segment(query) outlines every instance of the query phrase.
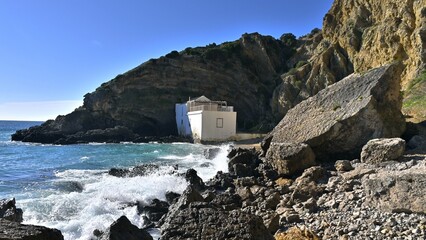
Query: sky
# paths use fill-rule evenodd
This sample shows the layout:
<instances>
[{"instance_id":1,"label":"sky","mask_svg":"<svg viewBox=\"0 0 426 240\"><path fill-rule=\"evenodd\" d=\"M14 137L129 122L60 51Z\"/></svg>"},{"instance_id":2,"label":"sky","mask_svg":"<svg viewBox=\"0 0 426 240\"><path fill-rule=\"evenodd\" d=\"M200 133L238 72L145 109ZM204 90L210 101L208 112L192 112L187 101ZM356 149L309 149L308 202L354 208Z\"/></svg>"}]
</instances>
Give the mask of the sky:
<instances>
[{"instance_id":1,"label":"sky","mask_svg":"<svg viewBox=\"0 0 426 240\"><path fill-rule=\"evenodd\" d=\"M43 121L54 118L60 114L67 114L82 104L84 94L95 90L98 86L152 58L157 58L174 50L180 51L188 47L204 46L211 43L220 43L238 39L242 34L256 32L278 38L284 33L292 33L298 37L306 34L315 28L322 28L322 18L332 5L333 0L238 0L217 0L213 1L193 0L128 0L122 1L108 0L3 0L0 3L0 120L38 120Z\"/></svg>"}]
</instances>

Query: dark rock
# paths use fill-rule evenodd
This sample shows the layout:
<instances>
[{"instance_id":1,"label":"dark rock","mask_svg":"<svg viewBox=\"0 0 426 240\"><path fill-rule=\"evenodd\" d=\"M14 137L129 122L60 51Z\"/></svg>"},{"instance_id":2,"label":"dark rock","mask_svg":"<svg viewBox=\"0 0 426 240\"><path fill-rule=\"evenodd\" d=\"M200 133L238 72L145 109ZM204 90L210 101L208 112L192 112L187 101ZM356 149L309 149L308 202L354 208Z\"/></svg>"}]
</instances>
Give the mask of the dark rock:
<instances>
[{"instance_id":1,"label":"dark rock","mask_svg":"<svg viewBox=\"0 0 426 240\"><path fill-rule=\"evenodd\" d=\"M136 166L130 169L119 169L113 168L108 171L108 174L117 177L128 177L145 176L153 173L157 171L158 171L159 167L158 165L152 164L141 164L143 165Z\"/></svg>"},{"instance_id":2,"label":"dark rock","mask_svg":"<svg viewBox=\"0 0 426 240\"><path fill-rule=\"evenodd\" d=\"M229 171L232 175L239 177L244 177L253 176L253 169L252 167L245 164L239 163L235 163L237 164L232 165Z\"/></svg>"},{"instance_id":3,"label":"dark rock","mask_svg":"<svg viewBox=\"0 0 426 240\"><path fill-rule=\"evenodd\" d=\"M11 198L13 199L4 199L0 200L0 218L2 218L10 221L17 222L19 223L23 221L23 213L22 209L18 208L16 208L16 203L15 198Z\"/></svg>"},{"instance_id":4,"label":"dark rock","mask_svg":"<svg viewBox=\"0 0 426 240\"><path fill-rule=\"evenodd\" d=\"M373 164L377 164L382 162L396 160L402 156L405 150L405 141L400 138L388 138L384 139L373 139L369 141L362 149L361 156L361 162Z\"/></svg>"},{"instance_id":5,"label":"dark rock","mask_svg":"<svg viewBox=\"0 0 426 240\"><path fill-rule=\"evenodd\" d=\"M187 207L190 203L195 202L200 202L204 201L204 199L200 194L193 186L189 185L182 194L179 198L176 204L172 205L170 211L171 212L183 209Z\"/></svg>"},{"instance_id":6,"label":"dark rock","mask_svg":"<svg viewBox=\"0 0 426 240\"><path fill-rule=\"evenodd\" d=\"M401 112L400 79L400 67L396 65L386 65L361 74L353 74L319 92L314 96L302 102L290 110L269 135L272 139L271 143L281 143L292 142L308 144L313 150L318 160L354 158L358 157L362 148L371 138L398 137L405 131L405 121Z\"/></svg>"},{"instance_id":7,"label":"dark rock","mask_svg":"<svg viewBox=\"0 0 426 240\"><path fill-rule=\"evenodd\" d=\"M217 205L217 207L222 208L228 211L236 209L241 208L242 202L241 197L237 194L226 193L222 193L222 194L215 195L217 196L211 201L211 204Z\"/></svg>"},{"instance_id":8,"label":"dark rock","mask_svg":"<svg viewBox=\"0 0 426 240\"><path fill-rule=\"evenodd\" d=\"M414 135L409 141L407 145L408 148L411 149L416 149L426 148L426 136L418 135Z\"/></svg>"},{"instance_id":9,"label":"dark rock","mask_svg":"<svg viewBox=\"0 0 426 240\"><path fill-rule=\"evenodd\" d=\"M40 226L28 225L22 224L15 222L9 221L4 219L0 219L0 239L9 240L64 240L62 233L56 229L52 229Z\"/></svg>"},{"instance_id":10,"label":"dark rock","mask_svg":"<svg viewBox=\"0 0 426 240\"><path fill-rule=\"evenodd\" d=\"M174 214L167 217L165 222L161 228L161 240L184 239L198 239L202 240L219 239L243 239L272 240L273 238L266 228L261 218L257 216L241 212L240 210L225 211L221 208L217 208L207 203L193 203L186 209L179 211Z\"/></svg>"},{"instance_id":11,"label":"dark rock","mask_svg":"<svg viewBox=\"0 0 426 240\"><path fill-rule=\"evenodd\" d=\"M204 151L204 155L206 159L212 160L213 159L221 152L221 148L208 148L210 149L205 149Z\"/></svg>"},{"instance_id":12,"label":"dark rock","mask_svg":"<svg viewBox=\"0 0 426 240\"><path fill-rule=\"evenodd\" d=\"M305 169L315 165L315 155L312 150L307 144L301 143L271 143L266 155L267 162L276 170L279 175L292 175L296 173L301 172Z\"/></svg>"},{"instance_id":13,"label":"dark rock","mask_svg":"<svg viewBox=\"0 0 426 240\"><path fill-rule=\"evenodd\" d=\"M139 203L137 208L139 214L144 214L151 221L152 221L156 222L160 220L162 216L168 212L169 204L166 202L157 199L153 199L148 205L144 205Z\"/></svg>"},{"instance_id":14,"label":"dark rock","mask_svg":"<svg viewBox=\"0 0 426 240\"><path fill-rule=\"evenodd\" d=\"M167 203L171 205L172 204L174 204L181 195L177 193L173 192L167 191L165 195Z\"/></svg>"},{"instance_id":15,"label":"dark rock","mask_svg":"<svg viewBox=\"0 0 426 240\"><path fill-rule=\"evenodd\" d=\"M101 237L103 233L103 232L98 229L96 229L93 231L93 235L96 237Z\"/></svg>"},{"instance_id":16,"label":"dark rock","mask_svg":"<svg viewBox=\"0 0 426 240\"><path fill-rule=\"evenodd\" d=\"M153 239L149 233L146 230L140 229L134 225L129 221L127 217L123 216L122 216L113 223L111 225L101 237L100 239L103 240L151 240Z\"/></svg>"},{"instance_id":17,"label":"dark rock","mask_svg":"<svg viewBox=\"0 0 426 240\"><path fill-rule=\"evenodd\" d=\"M250 176L252 177L242 177L235 179L235 181L234 182L236 186L246 186L248 187L258 184L257 178Z\"/></svg>"},{"instance_id":18,"label":"dark rock","mask_svg":"<svg viewBox=\"0 0 426 240\"><path fill-rule=\"evenodd\" d=\"M275 210L276 206L280 203L280 194L276 192L274 192L274 193L266 197L265 202L265 208L268 209Z\"/></svg>"},{"instance_id":19,"label":"dark rock","mask_svg":"<svg viewBox=\"0 0 426 240\"><path fill-rule=\"evenodd\" d=\"M277 179L278 179L279 175L277 171L272 168L273 167L267 164L262 163L255 169L259 174L259 175L266 179L268 179L274 181ZM266 162L266 159L263 161Z\"/></svg>"},{"instance_id":20,"label":"dark rock","mask_svg":"<svg viewBox=\"0 0 426 240\"><path fill-rule=\"evenodd\" d=\"M232 152L231 150L231 153L227 155L231 157L228 163L228 168L230 173L235 176L240 177L245 177L254 175L255 168L260 164L257 153L254 149L249 149L239 148Z\"/></svg>"},{"instance_id":21,"label":"dark rock","mask_svg":"<svg viewBox=\"0 0 426 240\"><path fill-rule=\"evenodd\" d=\"M230 168L235 164L239 163L248 165L255 164L257 157L256 152L252 149L238 148L237 150L236 148L235 154L231 154L232 152L227 156L232 156L229 161L228 163L228 167Z\"/></svg>"},{"instance_id":22,"label":"dark rock","mask_svg":"<svg viewBox=\"0 0 426 240\"><path fill-rule=\"evenodd\" d=\"M273 234L279 229L280 225L279 221L280 219L279 215L275 213L267 217L267 219L265 220L264 221L265 226L270 233Z\"/></svg>"},{"instance_id":23,"label":"dark rock","mask_svg":"<svg viewBox=\"0 0 426 240\"><path fill-rule=\"evenodd\" d=\"M197 171L193 169L188 169L185 174L185 178L188 183L193 186L196 190L200 191L205 189L205 185L202 179L197 175Z\"/></svg>"},{"instance_id":24,"label":"dark rock","mask_svg":"<svg viewBox=\"0 0 426 240\"><path fill-rule=\"evenodd\" d=\"M218 171L216 175L211 179L207 182L207 186L211 187L218 190L225 190L229 188L234 188L233 179L230 175L229 173L223 173L222 171Z\"/></svg>"}]
</instances>

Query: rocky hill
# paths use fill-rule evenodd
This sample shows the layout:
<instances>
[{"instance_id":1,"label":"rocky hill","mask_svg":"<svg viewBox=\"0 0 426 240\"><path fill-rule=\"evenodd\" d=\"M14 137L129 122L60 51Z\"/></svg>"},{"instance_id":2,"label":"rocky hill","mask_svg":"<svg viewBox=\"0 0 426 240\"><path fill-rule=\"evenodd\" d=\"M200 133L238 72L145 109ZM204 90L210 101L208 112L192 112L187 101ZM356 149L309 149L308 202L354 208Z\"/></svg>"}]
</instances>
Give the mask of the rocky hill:
<instances>
[{"instance_id":1,"label":"rocky hill","mask_svg":"<svg viewBox=\"0 0 426 240\"><path fill-rule=\"evenodd\" d=\"M188 48L180 52L174 51L158 59L152 59L137 67L103 84L93 92L85 95L83 106L65 116L60 116L54 121L49 121L39 127L19 132L13 136L13 140L44 142L71 143L93 141L131 141L140 136L162 136L176 134L175 117L174 109L175 103L185 102L190 97L205 95L212 99L225 100L238 111L238 125L240 129L248 130L252 129L267 131L274 127L271 120L272 112L269 103L276 85L276 81L281 73L286 71L286 61L294 51L295 38L292 34L284 38L292 40L287 43L268 36L264 36L254 33L244 35L238 40L217 45L211 44L205 47Z\"/></svg>"},{"instance_id":2,"label":"rocky hill","mask_svg":"<svg viewBox=\"0 0 426 240\"><path fill-rule=\"evenodd\" d=\"M425 68L426 56L426 0L391 0L384 3L370 0L335 0L329 12L325 15L322 30L317 29L297 40L292 34L284 34L279 40L271 37L257 34L245 34L238 40L217 45L211 44L205 47L188 48L180 52L174 51L158 59L152 59L100 86L97 90L84 96L84 105L66 116L61 116L38 127L18 132L13 136L13 140L66 143L97 141L132 141L142 136L164 136L176 133L174 118L174 103L186 101L190 97L205 95L213 99L227 100L230 105L234 105L238 115L238 127L243 130L264 131L270 130L282 119L289 109L328 86L355 72L362 73L370 69L394 62L400 62L399 77L404 96L403 112L413 117L415 121L426 120L426 74L422 74Z\"/></svg>"}]
</instances>

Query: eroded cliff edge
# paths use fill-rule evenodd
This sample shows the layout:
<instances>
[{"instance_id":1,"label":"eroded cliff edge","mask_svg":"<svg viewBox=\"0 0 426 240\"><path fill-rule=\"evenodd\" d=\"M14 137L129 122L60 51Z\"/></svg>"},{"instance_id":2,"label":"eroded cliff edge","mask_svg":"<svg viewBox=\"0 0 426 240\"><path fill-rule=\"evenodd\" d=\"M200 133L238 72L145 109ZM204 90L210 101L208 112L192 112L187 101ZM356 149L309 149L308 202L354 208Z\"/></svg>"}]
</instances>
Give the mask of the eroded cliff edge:
<instances>
[{"instance_id":1,"label":"eroded cliff edge","mask_svg":"<svg viewBox=\"0 0 426 240\"><path fill-rule=\"evenodd\" d=\"M84 105L66 116L59 116L56 120L47 122L41 126L17 132L11 139L34 142L59 143L72 143L94 141L132 141L144 136L161 136L176 134L174 119L174 103L186 101L191 96L205 95L213 99L224 99L238 111L238 127L244 130L267 131L273 128L285 115L289 109L328 86L355 72L362 73L370 69L395 62L400 62L400 80L404 97L403 112L418 121L426 120L426 74L422 74L425 68L426 28L426 0L392 0L385 3L368 0L335 0L329 12L325 15L322 30L316 29L309 34L296 40L292 34L285 34L279 39L257 34L244 34L239 40L218 45L212 44L205 47L188 48L180 52L174 51L158 59L153 59L129 71L102 85L92 93L85 95Z\"/></svg>"}]
</instances>

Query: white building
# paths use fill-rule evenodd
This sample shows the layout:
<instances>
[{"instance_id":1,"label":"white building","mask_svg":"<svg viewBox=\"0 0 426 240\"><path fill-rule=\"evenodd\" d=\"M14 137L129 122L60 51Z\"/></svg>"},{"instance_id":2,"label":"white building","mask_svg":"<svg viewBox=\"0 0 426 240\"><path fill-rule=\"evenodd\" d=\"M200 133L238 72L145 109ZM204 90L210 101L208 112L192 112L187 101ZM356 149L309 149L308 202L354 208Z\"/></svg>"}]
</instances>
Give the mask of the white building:
<instances>
[{"instance_id":1,"label":"white building","mask_svg":"<svg viewBox=\"0 0 426 240\"><path fill-rule=\"evenodd\" d=\"M236 134L236 112L234 112L232 106L227 106L226 101L213 101L204 96L202 96L182 104L176 104L176 121L179 135L186 136L192 136L195 142L218 141L224 141L232 139Z\"/></svg>"}]
</instances>

